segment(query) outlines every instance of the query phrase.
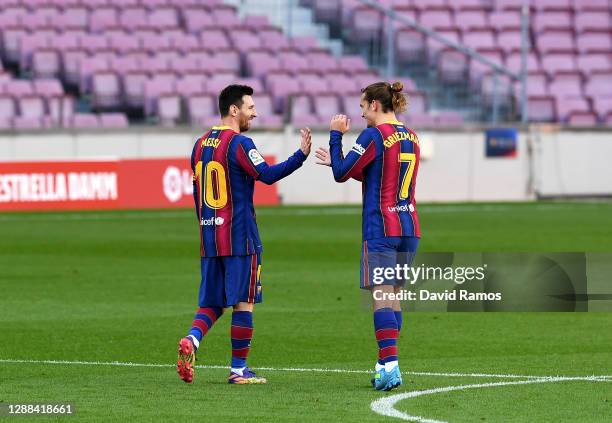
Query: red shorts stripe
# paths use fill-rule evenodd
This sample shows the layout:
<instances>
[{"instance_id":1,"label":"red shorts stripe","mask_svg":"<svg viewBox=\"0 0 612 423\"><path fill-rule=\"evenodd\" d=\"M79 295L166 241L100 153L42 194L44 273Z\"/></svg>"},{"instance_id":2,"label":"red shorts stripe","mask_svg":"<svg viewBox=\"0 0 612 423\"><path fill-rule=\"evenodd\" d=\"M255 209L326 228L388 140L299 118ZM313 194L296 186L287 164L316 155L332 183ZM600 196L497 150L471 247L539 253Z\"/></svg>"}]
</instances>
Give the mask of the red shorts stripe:
<instances>
[{"instance_id":1,"label":"red shorts stripe","mask_svg":"<svg viewBox=\"0 0 612 423\"><path fill-rule=\"evenodd\" d=\"M379 359L382 360L386 359L389 357L393 356L397 356L398 354L397 346L391 346L380 349L379 350Z\"/></svg>"},{"instance_id":2,"label":"red shorts stripe","mask_svg":"<svg viewBox=\"0 0 612 423\"><path fill-rule=\"evenodd\" d=\"M231 325L231 338L234 339L240 340L251 339L252 337L253 332L253 328L249 328Z\"/></svg>"},{"instance_id":3,"label":"red shorts stripe","mask_svg":"<svg viewBox=\"0 0 612 423\"><path fill-rule=\"evenodd\" d=\"M254 298L256 293L257 271L257 254L252 254L251 257L251 263L249 289L248 299L247 302L252 303L254 302Z\"/></svg>"},{"instance_id":4,"label":"red shorts stripe","mask_svg":"<svg viewBox=\"0 0 612 423\"><path fill-rule=\"evenodd\" d=\"M396 329L380 329L375 332L376 337L376 340L379 341L387 339L397 339L398 337L399 331Z\"/></svg>"}]
</instances>

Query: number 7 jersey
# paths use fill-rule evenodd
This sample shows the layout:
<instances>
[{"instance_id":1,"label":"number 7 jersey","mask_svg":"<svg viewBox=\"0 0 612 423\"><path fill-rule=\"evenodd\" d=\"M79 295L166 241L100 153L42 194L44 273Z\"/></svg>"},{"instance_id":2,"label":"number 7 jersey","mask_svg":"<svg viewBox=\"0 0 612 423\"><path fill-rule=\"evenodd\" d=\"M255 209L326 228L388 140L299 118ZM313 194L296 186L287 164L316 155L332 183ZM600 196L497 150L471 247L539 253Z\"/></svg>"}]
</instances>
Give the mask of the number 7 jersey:
<instances>
[{"instance_id":1,"label":"number 7 jersey","mask_svg":"<svg viewBox=\"0 0 612 423\"><path fill-rule=\"evenodd\" d=\"M200 257L249 255L261 252L262 246L257 227L253 202L254 184L257 179L269 185L290 174L301 166L306 157L299 149L285 161L270 167L259 152L251 139L234 131L227 126L214 127L196 142L192 151L191 162L193 177L195 209L200 226Z\"/></svg>"},{"instance_id":2,"label":"number 7 jersey","mask_svg":"<svg viewBox=\"0 0 612 423\"><path fill-rule=\"evenodd\" d=\"M363 203L362 223L364 240L386 237L403 236L420 237L420 228L416 208L415 191L420 155L418 136L400 122L390 122L366 129L360 135L345 158L342 152L342 133L338 131L330 131L330 147L331 163L335 180L342 183L351 178L362 181Z\"/></svg>"}]
</instances>

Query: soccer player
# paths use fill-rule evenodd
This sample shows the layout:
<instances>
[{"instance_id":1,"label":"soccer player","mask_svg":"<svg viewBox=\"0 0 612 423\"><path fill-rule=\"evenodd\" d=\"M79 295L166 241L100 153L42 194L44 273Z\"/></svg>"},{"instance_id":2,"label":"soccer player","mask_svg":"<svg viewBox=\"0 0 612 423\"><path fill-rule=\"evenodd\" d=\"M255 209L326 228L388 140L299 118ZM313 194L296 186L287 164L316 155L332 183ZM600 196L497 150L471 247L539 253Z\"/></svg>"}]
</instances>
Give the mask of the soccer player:
<instances>
[{"instance_id":1,"label":"soccer player","mask_svg":"<svg viewBox=\"0 0 612 423\"><path fill-rule=\"evenodd\" d=\"M406 280L392 278L381 282L373 278L373 272L376 266L393 267L397 264L411 264L419 242L420 232L415 200L415 188L419 162L419 143L417 135L397 120L396 115L406 109L406 99L402 93L403 85L399 82L392 83L380 82L370 85L362 90L360 106L368 127L361 133L345 158L342 149L342 136L349 130L350 120L342 114L332 117L329 150L321 148L316 151L319 164L331 166L336 182L344 182L352 178L362 182L363 200L362 222L363 234L361 269L361 288L370 290L373 298L375 336L379 347L379 353L372 382L376 390L390 390L402 384L398 362L397 341L402 324L402 315L399 300L393 300L389 294L399 292Z\"/></svg>"},{"instance_id":2,"label":"soccer player","mask_svg":"<svg viewBox=\"0 0 612 423\"><path fill-rule=\"evenodd\" d=\"M232 351L231 368L228 382L234 384L257 384L266 383L266 379L258 376L246 366L253 330L253 305L262 301L262 290L260 282L262 244L258 233L253 202L254 182L258 180L270 185L289 175L302 166L311 150L311 133L309 128L301 129L301 144L299 149L284 162L270 166L260 154L251 139L242 134L250 129L252 119L257 117L252 88L244 85L229 85L219 95L219 109L221 116L221 125L213 127L195 143L191 157L196 215L199 223L201 266L201 282L199 290L199 305L188 335L180 340L178 347L177 371L181 379L189 383L193 381L195 354L203 338L227 307L232 307L231 336Z\"/></svg>"}]
</instances>

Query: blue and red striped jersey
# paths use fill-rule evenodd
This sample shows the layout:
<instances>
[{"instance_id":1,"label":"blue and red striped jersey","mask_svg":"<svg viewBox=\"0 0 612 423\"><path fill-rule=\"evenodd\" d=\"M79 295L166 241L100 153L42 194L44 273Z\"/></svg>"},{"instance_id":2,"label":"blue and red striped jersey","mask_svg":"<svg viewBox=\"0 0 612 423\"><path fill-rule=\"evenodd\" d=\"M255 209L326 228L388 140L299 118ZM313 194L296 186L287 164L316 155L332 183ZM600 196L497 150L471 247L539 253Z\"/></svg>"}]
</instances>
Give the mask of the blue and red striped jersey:
<instances>
[{"instance_id":1,"label":"blue and red striped jersey","mask_svg":"<svg viewBox=\"0 0 612 423\"><path fill-rule=\"evenodd\" d=\"M306 157L299 149L285 161L275 165L269 166L259 152L251 139L234 131L229 127L214 127L196 142L192 151L191 162L193 177L195 209L200 226L200 252L202 257L249 255L262 251L262 244L259 236L253 202L254 184L256 179L270 185L289 175L301 166Z\"/></svg>"},{"instance_id":2,"label":"blue and red striped jersey","mask_svg":"<svg viewBox=\"0 0 612 423\"><path fill-rule=\"evenodd\" d=\"M363 208L362 223L364 240L383 237L404 236L421 237L415 199L415 191L420 155L418 136L400 122L389 122L377 126L365 129L360 135L348 154L344 157L342 149L342 133L338 131L330 131L330 146L331 164L335 180L342 183L351 178L362 181Z\"/></svg>"}]
</instances>

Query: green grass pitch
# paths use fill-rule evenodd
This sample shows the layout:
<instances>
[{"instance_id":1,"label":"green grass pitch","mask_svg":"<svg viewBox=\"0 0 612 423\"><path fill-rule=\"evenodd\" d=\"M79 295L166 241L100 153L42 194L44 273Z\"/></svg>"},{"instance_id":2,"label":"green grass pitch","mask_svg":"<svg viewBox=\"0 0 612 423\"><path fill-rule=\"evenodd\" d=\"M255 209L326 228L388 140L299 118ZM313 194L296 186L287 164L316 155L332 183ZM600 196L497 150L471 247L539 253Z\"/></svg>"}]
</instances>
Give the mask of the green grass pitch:
<instances>
[{"instance_id":1,"label":"green grass pitch","mask_svg":"<svg viewBox=\"0 0 612 423\"><path fill-rule=\"evenodd\" d=\"M258 221L264 245L262 276L264 302L255 308L255 331L249 363L268 378L267 386L233 386L226 383L230 350L228 315L222 318L203 341L197 363L218 368L198 368L193 385L180 382L174 368L177 340L187 332L195 310L199 275L197 227L192 210L113 212L0 214L0 403L73 403L76 411L67 421L226 421L232 418L248 421L401 421L376 414L369 408L372 401L392 395L442 387L508 381L494 378L458 376L467 373L483 373L549 376L612 375L612 313L406 313L399 346L405 385L389 393L375 392L368 383L376 355L371 316L364 308L358 287L360 240L360 211L359 207L287 207L258 209ZM553 203L526 204L483 204L423 205L419 208L423 234L421 251L579 251L612 252L612 203ZM442 392L398 401L394 408L409 415L452 422L497 421L610 421L612 417L612 382L578 381L498 386ZM164 364L157 367L75 364L79 362L114 362ZM352 372L295 371L288 368L356 370ZM15 360L62 360L70 363L19 362Z\"/></svg>"}]
</instances>

